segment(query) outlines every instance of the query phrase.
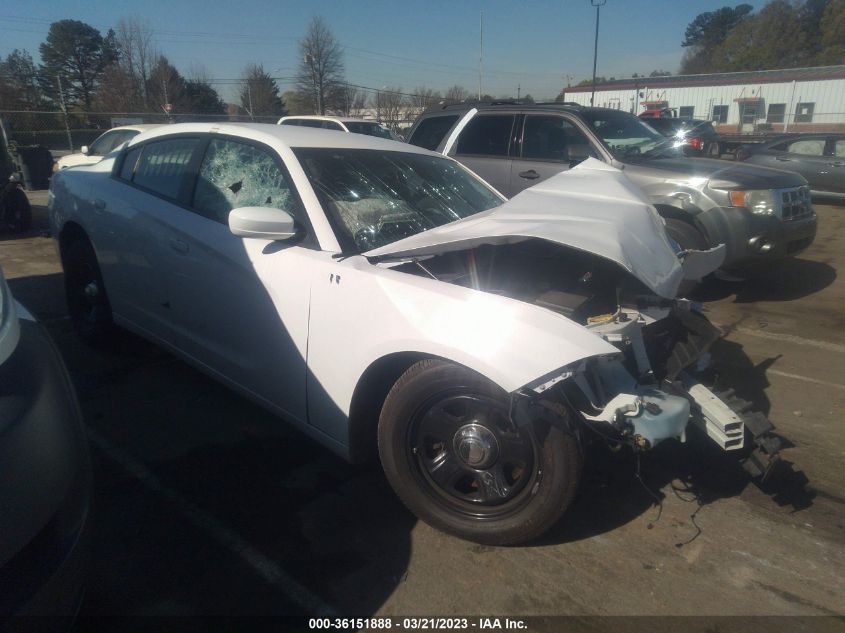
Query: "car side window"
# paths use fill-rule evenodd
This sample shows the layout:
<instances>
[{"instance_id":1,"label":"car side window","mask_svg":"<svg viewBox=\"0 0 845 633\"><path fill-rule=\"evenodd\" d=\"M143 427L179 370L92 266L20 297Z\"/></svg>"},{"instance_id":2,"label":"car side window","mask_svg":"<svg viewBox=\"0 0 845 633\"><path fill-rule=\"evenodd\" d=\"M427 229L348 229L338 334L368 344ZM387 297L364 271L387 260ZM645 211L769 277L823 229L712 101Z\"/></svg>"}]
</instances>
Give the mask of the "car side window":
<instances>
[{"instance_id":1,"label":"car side window","mask_svg":"<svg viewBox=\"0 0 845 633\"><path fill-rule=\"evenodd\" d=\"M845 140L836 140L834 147L834 156L840 158L845 157Z\"/></svg>"},{"instance_id":2,"label":"car side window","mask_svg":"<svg viewBox=\"0 0 845 633\"><path fill-rule=\"evenodd\" d=\"M132 182L137 185L174 200L178 199L181 186L187 173L187 166L200 141L196 138L175 138L146 144L142 148L141 155L136 165Z\"/></svg>"},{"instance_id":3,"label":"car side window","mask_svg":"<svg viewBox=\"0 0 845 633\"><path fill-rule=\"evenodd\" d=\"M325 129L337 131L342 131L342 127L336 122L332 121L323 121L323 128Z\"/></svg>"},{"instance_id":4,"label":"car side window","mask_svg":"<svg viewBox=\"0 0 845 633\"><path fill-rule=\"evenodd\" d=\"M304 127L319 128L323 128L323 121L319 120L307 119L303 119L299 121L299 125Z\"/></svg>"},{"instance_id":5,"label":"car side window","mask_svg":"<svg viewBox=\"0 0 845 633\"><path fill-rule=\"evenodd\" d=\"M119 131L113 131L111 132L107 132L95 140L90 146L88 151L88 155L93 156L103 156L116 146L119 135Z\"/></svg>"},{"instance_id":6,"label":"car side window","mask_svg":"<svg viewBox=\"0 0 845 633\"><path fill-rule=\"evenodd\" d=\"M457 154L465 154L503 157L508 156L515 115L481 115L473 118L466 126L460 134L457 145Z\"/></svg>"},{"instance_id":7,"label":"car side window","mask_svg":"<svg viewBox=\"0 0 845 633\"><path fill-rule=\"evenodd\" d=\"M573 123L560 116L540 116L528 115L525 119L522 147L522 158L563 162L567 162L576 158L582 159L594 155L588 139Z\"/></svg>"},{"instance_id":8,"label":"car side window","mask_svg":"<svg viewBox=\"0 0 845 633\"><path fill-rule=\"evenodd\" d=\"M287 120L281 122L281 125L295 126L299 126L301 121L297 120Z\"/></svg>"},{"instance_id":9,"label":"car side window","mask_svg":"<svg viewBox=\"0 0 845 633\"><path fill-rule=\"evenodd\" d=\"M223 224L227 224L230 210L241 207L267 207L283 209L298 217L291 185L270 151L248 144L226 139L213 139L209 144L201 165L193 200L193 208L202 215Z\"/></svg>"},{"instance_id":10,"label":"car side window","mask_svg":"<svg viewBox=\"0 0 845 633\"><path fill-rule=\"evenodd\" d=\"M143 147L137 146L128 152L127 152L123 160L120 171L119 177L124 180L131 181L140 155Z\"/></svg>"},{"instance_id":11,"label":"car side window","mask_svg":"<svg viewBox=\"0 0 845 633\"><path fill-rule=\"evenodd\" d=\"M789 153L813 156L822 156L824 153L825 139L801 139L790 143L787 150Z\"/></svg>"},{"instance_id":12,"label":"car side window","mask_svg":"<svg viewBox=\"0 0 845 633\"><path fill-rule=\"evenodd\" d=\"M433 116L425 119L417 125L408 141L410 144L430 150L435 151L447 133L459 119L458 115L448 115L446 116Z\"/></svg>"}]
</instances>

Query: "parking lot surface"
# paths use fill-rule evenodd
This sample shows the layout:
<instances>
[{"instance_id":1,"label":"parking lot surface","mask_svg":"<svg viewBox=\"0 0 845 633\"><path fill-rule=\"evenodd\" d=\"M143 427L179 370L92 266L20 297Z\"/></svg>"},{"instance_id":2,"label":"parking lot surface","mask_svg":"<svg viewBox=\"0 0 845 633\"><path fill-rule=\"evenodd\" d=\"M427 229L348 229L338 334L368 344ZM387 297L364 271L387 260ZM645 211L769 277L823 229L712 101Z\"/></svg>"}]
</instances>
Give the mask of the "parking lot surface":
<instances>
[{"instance_id":1,"label":"parking lot surface","mask_svg":"<svg viewBox=\"0 0 845 633\"><path fill-rule=\"evenodd\" d=\"M845 337L845 280L837 273L845 263L845 207L818 203L819 235L810 249L764 278L746 282L709 281L699 291L713 321L727 333L714 350L722 381L769 416L787 447L781 454L789 463L779 478L761 488L750 482L732 460L671 441L641 460L639 481L634 458L598 450L590 454L579 496L560 524L539 543L509 548L479 546L447 536L416 520L393 495L377 464L352 467L257 407L168 354L127 334L111 350L90 349L73 336L65 311L61 269L46 226L45 192L34 192L35 228L24 236L0 236L0 260L14 295L44 322L64 356L80 396L95 462L94 541L92 569L83 615L144 614L539 615L845 615Z\"/></svg>"}]
</instances>

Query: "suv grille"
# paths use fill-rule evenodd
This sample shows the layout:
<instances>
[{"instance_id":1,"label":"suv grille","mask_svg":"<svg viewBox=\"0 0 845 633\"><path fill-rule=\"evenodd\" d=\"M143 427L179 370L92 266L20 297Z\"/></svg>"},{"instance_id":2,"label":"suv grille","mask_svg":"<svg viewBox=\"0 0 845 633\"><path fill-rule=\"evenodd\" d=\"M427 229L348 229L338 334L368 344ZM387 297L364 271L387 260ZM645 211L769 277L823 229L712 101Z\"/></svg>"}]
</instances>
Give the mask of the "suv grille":
<instances>
[{"instance_id":1,"label":"suv grille","mask_svg":"<svg viewBox=\"0 0 845 633\"><path fill-rule=\"evenodd\" d=\"M792 221L802 219L811 216L813 212L810 195L810 189L806 186L781 191L781 216L783 221Z\"/></svg>"}]
</instances>

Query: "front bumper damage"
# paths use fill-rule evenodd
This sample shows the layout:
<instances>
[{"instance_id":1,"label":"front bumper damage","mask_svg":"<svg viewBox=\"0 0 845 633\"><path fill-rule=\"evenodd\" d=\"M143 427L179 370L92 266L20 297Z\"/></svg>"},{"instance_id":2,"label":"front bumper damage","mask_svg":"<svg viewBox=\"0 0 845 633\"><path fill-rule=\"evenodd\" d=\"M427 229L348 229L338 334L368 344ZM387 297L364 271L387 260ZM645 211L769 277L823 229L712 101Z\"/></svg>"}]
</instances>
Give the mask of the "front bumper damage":
<instances>
[{"instance_id":1,"label":"front bumper damage","mask_svg":"<svg viewBox=\"0 0 845 633\"><path fill-rule=\"evenodd\" d=\"M715 391L704 384L703 377L709 364L709 349L722 335L689 301L678 300L669 308L637 310L621 309L616 314L603 316L587 327L621 350L618 356L585 359L558 376L519 392L526 401L541 401L541 407L516 406L513 411L524 420L530 419L533 411L555 409L551 402L562 403L582 425L613 446L628 445L635 451L648 451L669 438L686 442L688 427L693 426L722 449L740 454L742 467L753 477L765 480L779 461L780 440L773 432L774 428L763 413L751 411L751 404L737 397L733 391Z\"/></svg>"}]
</instances>

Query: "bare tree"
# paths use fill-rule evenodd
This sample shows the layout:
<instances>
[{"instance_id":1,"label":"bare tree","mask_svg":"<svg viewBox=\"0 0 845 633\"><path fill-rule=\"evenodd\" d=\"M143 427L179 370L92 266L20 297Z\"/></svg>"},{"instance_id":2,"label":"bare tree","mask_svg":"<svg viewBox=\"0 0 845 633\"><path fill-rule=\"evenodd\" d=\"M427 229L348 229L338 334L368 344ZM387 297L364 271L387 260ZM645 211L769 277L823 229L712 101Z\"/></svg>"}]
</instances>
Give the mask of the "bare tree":
<instances>
[{"instance_id":1,"label":"bare tree","mask_svg":"<svg viewBox=\"0 0 845 633\"><path fill-rule=\"evenodd\" d=\"M463 87L458 85L454 85L447 90L444 96L444 100L448 103L458 103L466 100L469 96L469 91Z\"/></svg>"},{"instance_id":2,"label":"bare tree","mask_svg":"<svg viewBox=\"0 0 845 633\"><path fill-rule=\"evenodd\" d=\"M411 109L418 114L427 109L435 105L443 99L439 91L435 91L424 86L419 86L412 91L412 95L409 99L409 104Z\"/></svg>"},{"instance_id":3,"label":"bare tree","mask_svg":"<svg viewBox=\"0 0 845 633\"><path fill-rule=\"evenodd\" d=\"M124 73L133 79L132 90L132 97L133 107L141 108L145 110L158 109L158 104L150 104L148 89L150 74L157 61L159 56L154 47L152 40L153 33L148 23L134 16L127 18L121 18L118 22L115 38L118 50L118 62L122 66Z\"/></svg>"},{"instance_id":4,"label":"bare tree","mask_svg":"<svg viewBox=\"0 0 845 633\"><path fill-rule=\"evenodd\" d=\"M337 109L344 96L344 78L345 70L342 47L331 32L322 16L314 16L305 35L299 44L301 59L297 75L297 86L301 92L311 95L316 113L325 114L328 109Z\"/></svg>"},{"instance_id":5,"label":"bare tree","mask_svg":"<svg viewBox=\"0 0 845 633\"><path fill-rule=\"evenodd\" d=\"M366 92L348 84L344 84L337 106L337 110L342 116L360 117L367 108L367 97Z\"/></svg>"},{"instance_id":6,"label":"bare tree","mask_svg":"<svg viewBox=\"0 0 845 633\"><path fill-rule=\"evenodd\" d=\"M383 123L388 127L395 131L399 128L405 117L407 109L407 101L401 87L388 87L383 90L377 91L373 98L375 107L378 114L379 121Z\"/></svg>"}]
</instances>

